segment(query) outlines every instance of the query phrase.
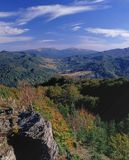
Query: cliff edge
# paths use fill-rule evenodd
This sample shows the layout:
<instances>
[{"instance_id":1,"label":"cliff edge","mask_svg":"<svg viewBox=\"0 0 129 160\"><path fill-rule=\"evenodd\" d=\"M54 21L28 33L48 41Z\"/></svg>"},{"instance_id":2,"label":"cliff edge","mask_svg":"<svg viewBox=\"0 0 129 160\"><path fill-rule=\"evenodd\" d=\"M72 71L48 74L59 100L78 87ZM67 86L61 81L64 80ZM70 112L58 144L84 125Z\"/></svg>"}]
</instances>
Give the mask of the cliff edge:
<instances>
[{"instance_id":1,"label":"cliff edge","mask_svg":"<svg viewBox=\"0 0 129 160\"><path fill-rule=\"evenodd\" d=\"M52 127L50 122L46 121L37 113L31 109L15 114L12 108L3 108L5 109L0 109L0 160L56 160L58 155L58 147L54 139L53 138Z\"/></svg>"}]
</instances>

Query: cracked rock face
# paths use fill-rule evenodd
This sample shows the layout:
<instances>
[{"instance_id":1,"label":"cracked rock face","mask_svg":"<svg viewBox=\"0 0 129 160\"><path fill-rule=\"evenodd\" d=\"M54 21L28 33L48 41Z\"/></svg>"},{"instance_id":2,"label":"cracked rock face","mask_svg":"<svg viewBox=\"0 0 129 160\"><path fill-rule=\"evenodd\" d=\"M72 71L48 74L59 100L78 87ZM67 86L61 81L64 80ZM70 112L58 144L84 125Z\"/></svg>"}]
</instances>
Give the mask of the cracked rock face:
<instances>
[{"instance_id":1,"label":"cracked rock face","mask_svg":"<svg viewBox=\"0 0 129 160\"><path fill-rule=\"evenodd\" d=\"M46 121L38 114L31 110L30 110L23 112L14 117L13 113L11 112L8 113L10 115L7 115L5 119L1 119L1 114L0 117L0 123L1 135L6 135L8 140L5 148L5 152L1 152L0 150L0 156L1 156L0 160L56 160L58 155L58 148L56 143L53 138L52 127L50 122ZM2 130L5 130L3 134ZM3 114L7 114L7 113L1 113Z\"/></svg>"}]
</instances>

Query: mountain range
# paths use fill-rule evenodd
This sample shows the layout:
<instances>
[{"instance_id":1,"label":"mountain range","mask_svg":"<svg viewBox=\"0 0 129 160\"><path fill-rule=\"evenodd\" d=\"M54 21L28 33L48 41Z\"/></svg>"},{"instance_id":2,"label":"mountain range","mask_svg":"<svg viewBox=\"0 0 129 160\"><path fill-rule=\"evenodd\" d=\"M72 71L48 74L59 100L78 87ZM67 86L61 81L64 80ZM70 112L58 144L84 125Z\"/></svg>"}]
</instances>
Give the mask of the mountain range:
<instances>
[{"instance_id":1,"label":"mountain range","mask_svg":"<svg viewBox=\"0 0 129 160\"><path fill-rule=\"evenodd\" d=\"M82 73L82 77L93 78L107 78L112 78L129 77L129 48L121 49L116 49L100 52L95 51L93 50L89 50L72 48L60 50L52 48L40 48L42 49L37 49L22 51L11 52L5 51L1 51L0 54L0 83L3 84L11 86L16 86L19 80L28 80L33 84L42 83L47 80L51 77L57 75L66 75L70 76L71 74L75 73L75 77L81 77L81 73Z\"/></svg>"}]
</instances>

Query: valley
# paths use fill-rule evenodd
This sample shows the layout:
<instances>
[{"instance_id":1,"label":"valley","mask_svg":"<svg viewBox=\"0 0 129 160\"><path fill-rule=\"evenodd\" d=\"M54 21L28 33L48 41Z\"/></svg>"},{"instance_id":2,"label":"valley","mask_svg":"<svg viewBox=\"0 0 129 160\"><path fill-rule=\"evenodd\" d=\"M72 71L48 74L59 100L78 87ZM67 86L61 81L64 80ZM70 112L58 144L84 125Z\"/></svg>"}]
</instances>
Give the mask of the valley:
<instances>
[{"instance_id":1,"label":"valley","mask_svg":"<svg viewBox=\"0 0 129 160\"><path fill-rule=\"evenodd\" d=\"M12 52L4 51L0 52L0 83L3 84L10 86L16 86L20 80L27 80L32 84L39 84L45 81L54 76L69 75L76 78L76 75L79 74L79 77L86 78L108 79L109 78L119 78L123 77L128 78L129 76L129 50L128 48L124 49L109 50L109 51L100 52L88 50L71 49L61 50L46 48L47 49L32 50L17 52Z\"/></svg>"}]
</instances>

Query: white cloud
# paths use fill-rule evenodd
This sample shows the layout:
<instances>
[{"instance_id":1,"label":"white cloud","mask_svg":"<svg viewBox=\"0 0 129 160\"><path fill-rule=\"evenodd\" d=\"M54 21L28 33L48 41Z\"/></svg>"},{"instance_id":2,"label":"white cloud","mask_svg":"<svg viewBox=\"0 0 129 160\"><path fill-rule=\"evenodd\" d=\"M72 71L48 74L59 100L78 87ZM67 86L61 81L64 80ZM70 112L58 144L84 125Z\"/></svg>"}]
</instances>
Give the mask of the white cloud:
<instances>
[{"instance_id":1,"label":"white cloud","mask_svg":"<svg viewBox=\"0 0 129 160\"><path fill-rule=\"evenodd\" d=\"M79 5L88 4L96 4L105 2L107 0L75 0L75 4L81 4Z\"/></svg>"},{"instance_id":2,"label":"white cloud","mask_svg":"<svg viewBox=\"0 0 129 160\"><path fill-rule=\"evenodd\" d=\"M81 29L81 26L77 25L79 26L75 26L71 29L74 31L77 31Z\"/></svg>"},{"instance_id":3,"label":"white cloud","mask_svg":"<svg viewBox=\"0 0 129 160\"><path fill-rule=\"evenodd\" d=\"M93 3L96 3L105 2L105 0L93 0Z\"/></svg>"},{"instance_id":4,"label":"white cloud","mask_svg":"<svg viewBox=\"0 0 129 160\"><path fill-rule=\"evenodd\" d=\"M4 36L9 35L7 36L12 35L17 35L22 34L28 31L30 29L23 29L15 27L14 27L12 23L10 23L0 22L0 37L1 35Z\"/></svg>"},{"instance_id":5,"label":"white cloud","mask_svg":"<svg viewBox=\"0 0 129 160\"><path fill-rule=\"evenodd\" d=\"M0 12L0 18L2 18L14 16L17 14L13 12Z\"/></svg>"},{"instance_id":6,"label":"white cloud","mask_svg":"<svg viewBox=\"0 0 129 160\"><path fill-rule=\"evenodd\" d=\"M84 5L80 3L76 4L74 3L70 5L58 5L60 4L52 5L45 5L35 6L20 10L16 12L0 12L0 18L15 16L17 17L16 21L12 22L0 22L0 43L5 43L23 41L28 41L32 40L32 37L24 36L19 36L17 35L21 35L30 30L26 28L19 27L19 25L23 25L34 19L38 17L45 16L46 16L49 21L50 21L63 16L75 14L79 13L84 12L92 11L98 9L98 7L97 3L100 3L105 0L90 0L93 2L86 5ZM72 28L73 31L77 31L78 30L82 27L81 24L74 24L70 29ZM55 41L51 39L45 39L41 41L45 44L44 45L50 42L54 42ZM54 45L56 43L53 43L53 44ZM93 4L95 5L92 5Z\"/></svg>"},{"instance_id":7,"label":"white cloud","mask_svg":"<svg viewBox=\"0 0 129 160\"><path fill-rule=\"evenodd\" d=\"M47 43L51 42L55 42L55 40L51 39L43 39L45 40L41 40L40 42Z\"/></svg>"},{"instance_id":8,"label":"white cloud","mask_svg":"<svg viewBox=\"0 0 129 160\"><path fill-rule=\"evenodd\" d=\"M1 37L0 35L0 43L5 43L16 42L25 41L29 41L33 39L32 37L20 36L6 37L7 36Z\"/></svg>"},{"instance_id":9,"label":"white cloud","mask_svg":"<svg viewBox=\"0 0 129 160\"><path fill-rule=\"evenodd\" d=\"M85 23L80 23L82 22L78 23L75 23L71 25L72 27L79 26L83 25Z\"/></svg>"},{"instance_id":10,"label":"white cloud","mask_svg":"<svg viewBox=\"0 0 129 160\"><path fill-rule=\"evenodd\" d=\"M15 42L24 41L28 41L32 39L32 37L22 36L17 36L20 35L28 31L30 29L23 29L15 27L16 26L12 23L6 22L0 22L0 43L3 43L1 44L6 43Z\"/></svg>"},{"instance_id":11,"label":"white cloud","mask_svg":"<svg viewBox=\"0 0 129 160\"><path fill-rule=\"evenodd\" d=\"M30 7L25 10L24 11L21 15L22 16L18 19L18 23L22 25L25 24L30 21L38 17L43 16L45 15L49 17L49 20L52 20L62 16L64 16L78 13L83 12L94 10L97 8L94 6L87 5L85 6L78 5L80 6L74 5L68 6L62 5L56 4L58 5L48 5L44 6L46 5L40 6Z\"/></svg>"},{"instance_id":12,"label":"white cloud","mask_svg":"<svg viewBox=\"0 0 129 160\"><path fill-rule=\"evenodd\" d=\"M18 50L31 49L44 48L42 47L55 48L62 49L75 47L78 48L87 49L91 49L100 51L112 49L119 48L124 48L128 47L129 41L125 41L120 43L115 42L113 43L104 39L95 37L85 36L75 36L74 38L74 42L70 43L65 42L65 43L60 41L56 41L53 43L39 43L39 41L36 41L29 37L27 38L22 38L20 39L18 38L20 42L21 40L24 41L20 43L15 46L10 44L3 44L3 42L1 42L1 38L0 37L0 41L1 45L0 48L4 50L5 48L9 50ZM17 37L15 37L14 40L10 40L12 42L13 42L17 41ZM6 41L6 42L9 41L7 38ZM26 43L23 42L26 41Z\"/></svg>"},{"instance_id":13,"label":"white cloud","mask_svg":"<svg viewBox=\"0 0 129 160\"><path fill-rule=\"evenodd\" d=\"M101 51L106 50L120 48L127 48L129 45L129 40L122 41L118 42L115 41L111 42L105 39L106 38L101 38L90 36L79 36L78 38L78 42L75 43L77 43L76 46L77 48L90 49Z\"/></svg>"},{"instance_id":14,"label":"white cloud","mask_svg":"<svg viewBox=\"0 0 129 160\"><path fill-rule=\"evenodd\" d=\"M104 38L93 37L88 38L86 37L80 38L79 46L83 48L86 46L88 46L89 50L91 48L98 50L105 50L117 48L125 48L129 46L129 30L121 29L113 29L97 28L86 28L85 30L88 32L98 35L99 35L99 34L104 36L104 37ZM109 38L107 37L113 38L112 41L110 41L107 39L105 37Z\"/></svg>"},{"instance_id":15,"label":"white cloud","mask_svg":"<svg viewBox=\"0 0 129 160\"><path fill-rule=\"evenodd\" d=\"M91 33L100 34L105 36L106 37L110 37L115 38L116 37L129 38L129 30L119 29L110 29L96 28L88 28L85 30Z\"/></svg>"},{"instance_id":16,"label":"white cloud","mask_svg":"<svg viewBox=\"0 0 129 160\"><path fill-rule=\"evenodd\" d=\"M21 35L30 30L28 29L19 27L19 25L23 25L34 19L38 17L45 16L47 16L49 21L57 18L60 17L73 14L90 11L98 9L96 5L92 6L92 5L78 5L74 3L75 4L67 5L62 5L58 4L54 5L45 5L35 6L20 10L16 12L0 12L0 18L4 18L9 17L16 16L17 19L13 22L0 22L0 43L6 43L20 41L27 41L33 38L25 36L20 36L20 37L17 35ZM77 25L72 26L72 30L75 31L79 30L81 27L80 23L79 25L75 24ZM43 43L55 42L53 41L55 40L45 39L47 40L42 40Z\"/></svg>"}]
</instances>

